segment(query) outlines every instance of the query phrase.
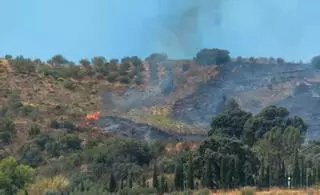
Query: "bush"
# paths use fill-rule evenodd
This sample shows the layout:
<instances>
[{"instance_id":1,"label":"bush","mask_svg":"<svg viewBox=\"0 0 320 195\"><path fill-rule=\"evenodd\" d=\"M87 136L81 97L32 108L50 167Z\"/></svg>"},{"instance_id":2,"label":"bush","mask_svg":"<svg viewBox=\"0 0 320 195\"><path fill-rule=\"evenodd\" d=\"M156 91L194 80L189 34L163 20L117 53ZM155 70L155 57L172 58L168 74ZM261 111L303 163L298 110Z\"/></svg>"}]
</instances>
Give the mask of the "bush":
<instances>
[{"instance_id":1,"label":"bush","mask_svg":"<svg viewBox=\"0 0 320 195\"><path fill-rule=\"evenodd\" d=\"M64 86L65 88L70 90L73 91L76 89L76 86L72 81L68 80L66 82L65 80Z\"/></svg>"},{"instance_id":2,"label":"bush","mask_svg":"<svg viewBox=\"0 0 320 195\"><path fill-rule=\"evenodd\" d=\"M28 132L29 136L35 136L39 134L40 133L40 129L39 126L35 125L33 125Z\"/></svg>"},{"instance_id":3,"label":"bush","mask_svg":"<svg viewBox=\"0 0 320 195\"><path fill-rule=\"evenodd\" d=\"M198 64L203 65L219 65L223 64L228 63L231 59L229 55L229 51L215 48L213 49L203 49L198 52L195 59Z\"/></svg>"},{"instance_id":4,"label":"bush","mask_svg":"<svg viewBox=\"0 0 320 195\"><path fill-rule=\"evenodd\" d=\"M109 75L108 73L107 80L112 83L113 82L115 82L118 76L118 74L114 73L110 73Z\"/></svg>"},{"instance_id":5,"label":"bush","mask_svg":"<svg viewBox=\"0 0 320 195\"><path fill-rule=\"evenodd\" d=\"M9 144L14 135L14 124L12 119L8 118L3 118L5 119L0 120L0 142L2 146L5 145Z\"/></svg>"},{"instance_id":6,"label":"bush","mask_svg":"<svg viewBox=\"0 0 320 195\"><path fill-rule=\"evenodd\" d=\"M81 141L82 141L78 136L70 134L64 136L58 141L58 145L59 145L61 151L72 151L81 149Z\"/></svg>"},{"instance_id":7,"label":"bush","mask_svg":"<svg viewBox=\"0 0 320 195\"><path fill-rule=\"evenodd\" d=\"M124 84L129 84L130 82L130 78L127 76L124 76L120 77L119 81Z\"/></svg>"},{"instance_id":8,"label":"bush","mask_svg":"<svg viewBox=\"0 0 320 195\"><path fill-rule=\"evenodd\" d=\"M50 123L50 128L57 129L61 128L60 127L60 124L54 119L52 119Z\"/></svg>"},{"instance_id":9,"label":"bush","mask_svg":"<svg viewBox=\"0 0 320 195\"><path fill-rule=\"evenodd\" d=\"M27 58L22 57L24 56L19 56L12 60L11 59L11 63L14 70L15 71L18 73L24 73L22 74L31 73L35 72L36 68L36 67L32 60Z\"/></svg>"},{"instance_id":10,"label":"bush","mask_svg":"<svg viewBox=\"0 0 320 195\"><path fill-rule=\"evenodd\" d=\"M77 128L76 127L72 122L68 121L65 121L61 123L60 126L60 127L68 130L73 131Z\"/></svg>"}]
</instances>

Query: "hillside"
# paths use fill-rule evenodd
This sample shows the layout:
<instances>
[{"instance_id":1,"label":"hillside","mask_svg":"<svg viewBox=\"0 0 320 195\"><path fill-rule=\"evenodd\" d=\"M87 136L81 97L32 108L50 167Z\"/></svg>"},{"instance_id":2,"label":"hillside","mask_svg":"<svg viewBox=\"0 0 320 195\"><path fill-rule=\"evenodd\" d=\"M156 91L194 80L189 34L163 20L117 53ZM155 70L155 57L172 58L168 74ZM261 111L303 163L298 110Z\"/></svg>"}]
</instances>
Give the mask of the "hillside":
<instances>
[{"instance_id":1,"label":"hillside","mask_svg":"<svg viewBox=\"0 0 320 195\"><path fill-rule=\"evenodd\" d=\"M116 191L120 194L167 194L178 193L185 190L194 190L193 194L221 193L242 194L247 190L259 194L267 187L287 187L287 176L293 177L291 187L314 187L320 181L318 157L319 141L306 143L311 136L316 136L317 117L318 93L318 71L306 64L288 63L281 60L230 59L229 55L225 50L205 49L200 51L194 60L169 60L162 54L153 54L144 60L133 57L126 57L120 61L112 60L108 61L102 57L94 57L91 61L83 59L78 65L70 62L58 55L45 62L21 57L0 59L1 107L0 114L0 173L3 177L0 189L6 194L26 193L40 195L45 193L64 194L105 194ZM256 188L243 189L244 186L255 186Z\"/></svg>"}]
</instances>

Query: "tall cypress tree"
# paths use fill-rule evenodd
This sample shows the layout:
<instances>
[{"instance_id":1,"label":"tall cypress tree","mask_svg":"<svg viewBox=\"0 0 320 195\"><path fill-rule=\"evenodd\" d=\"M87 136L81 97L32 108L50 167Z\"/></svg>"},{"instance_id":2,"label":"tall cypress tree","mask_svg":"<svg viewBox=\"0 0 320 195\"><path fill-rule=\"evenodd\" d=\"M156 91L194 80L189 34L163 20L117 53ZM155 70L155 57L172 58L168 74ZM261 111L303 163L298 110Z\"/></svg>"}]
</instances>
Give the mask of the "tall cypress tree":
<instances>
[{"instance_id":1,"label":"tall cypress tree","mask_svg":"<svg viewBox=\"0 0 320 195\"><path fill-rule=\"evenodd\" d=\"M111 173L109 183L109 191L112 192L116 192L117 188L117 183L115 178L113 174L114 173Z\"/></svg>"},{"instance_id":2,"label":"tall cypress tree","mask_svg":"<svg viewBox=\"0 0 320 195\"><path fill-rule=\"evenodd\" d=\"M194 171L193 167L192 158L190 158L188 164L187 179L187 188L190 189L194 189Z\"/></svg>"},{"instance_id":3,"label":"tall cypress tree","mask_svg":"<svg viewBox=\"0 0 320 195\"><path fill-rule=\"evenodd\" d=\"M160 179L160 185L159 190L160 194L164 194L162 193L166 192L166 188L165 190L166 186L165 187L166 184L165 177L162 175Z\"/></svg>"},{"instance_id":4,"label":"tall cypress tree","mask_svg":"<svg viewBox=\"0 0 320 195\"><path fill-rule=\"evenodd\" d=\"M213 180L213 173L212 166L210 160L211 159L207 159L205 163L205 164L202 174L203 172L202 177L202 186L205 187L212 189L213 189L214 185Z\"/></svg>"},{"instance_id":5,"label":"tall cypress tree","mask_svg":"<svg viewBox=\"0 0 320 195\"><path fill-rule=\"evenodd\" d=\"M183 164L180 160L180 162L176 164L175 171L175 188L178 190L183 190L184 188L184 178L183 171L184 173L183 168Z\"/></svg>"},{"instance_id":6,"label":"tall cypress tree","mask_svg":"<svg viewBox=\"0 0 320 195\"><path fill-rule=\"evenodd\" d=\"M133 176L132 172L129 172L128 177L128 187L131 188L133 187Z\"/></svg>"},{"instance_id":7,"label":"tall cypress tree","mask_svg":"<svg viewBox=\"0 0 320 195\"><path fill-rule=\"evenodd\" d=\"M157 189L159 189L158 175L157 172L156 162L155 161L153 168L153 187Z\"/></svg>"},{"instance_id":8,"label":"tall cypress tree","mask_svg":"<svg viewBox=\"0 0 320 195\"><path fill-rule=\"evenodd\" d=\"M295 187L299 187L300 181L300 168L298 158L295 158L293 170L292 181L292 186Z\"/></svg>"}]
</instances>

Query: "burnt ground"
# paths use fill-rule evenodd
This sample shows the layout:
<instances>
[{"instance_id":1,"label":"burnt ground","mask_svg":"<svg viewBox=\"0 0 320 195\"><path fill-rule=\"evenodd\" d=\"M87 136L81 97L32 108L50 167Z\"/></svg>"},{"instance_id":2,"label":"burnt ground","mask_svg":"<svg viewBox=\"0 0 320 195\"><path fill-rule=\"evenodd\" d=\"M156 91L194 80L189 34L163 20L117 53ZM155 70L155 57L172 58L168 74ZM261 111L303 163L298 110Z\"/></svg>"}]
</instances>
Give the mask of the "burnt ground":
<instances>
[{"instance_id":1,"label":"burnt ground","mask_svg":"<svg viewBox=\"0 0 320 195\"><path fill-rule=\"evenodd\" d=\"M320 72L305 64L269 65L241 65L240 64L223 67L221 73L215 78L199 86L197 90L191 95L176 102L173 107L172 118L184 121L190 124L197 124L203 127L208 127L213 116L219 113L226 99L233 98L239 103L242 108L255 114L268 105L273 105L282 106L288 109L292 115L300 116L309 126L307 135L307 139L314 139L320 137L320 131L318 131L320 124Z\"/></svg>"},{"instance_id":2,"label":"burnt ground","mask_svg":"<svg viewBox=\"0 0 320 195\"><path fill-rule=\"evenodd\" d=\"M175 133L168 132L156 127L146 124L141 123L137 123L128 119L123 118L114 116L105 116L96 121L95 120L95 125L104 129L105 132L110 133L115 133L122 136L136 139L149 140L166 140L179 141L183 140L187 141L190 140L194 141L201 140L206 136L200 135L195 134L191 135Z\"/></svg>"}]
</instances>

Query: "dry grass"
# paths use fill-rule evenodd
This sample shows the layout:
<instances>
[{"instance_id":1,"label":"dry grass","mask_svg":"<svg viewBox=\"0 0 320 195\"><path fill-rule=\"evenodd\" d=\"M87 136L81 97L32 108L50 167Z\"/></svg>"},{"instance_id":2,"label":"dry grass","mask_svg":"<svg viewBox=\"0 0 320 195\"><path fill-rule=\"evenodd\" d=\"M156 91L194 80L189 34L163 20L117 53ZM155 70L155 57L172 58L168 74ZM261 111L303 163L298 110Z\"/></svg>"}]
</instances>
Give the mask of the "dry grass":
<instances>
[{"instance_id":1,"label":"dry grass","mask_svg":"<svg viewBox=\"0 0 320 195\"><path fill-rule=\"evenodd\" d=\"M287 189L273 188L267 191L256 191L255 188L243 188L245 189L241 189L229 191L225 191L211 192L212 195L316 195L320 194L320 191L313 189ZM245 193L246 191L251 192L253 193Z\"/></svg>"}]
</instances>

